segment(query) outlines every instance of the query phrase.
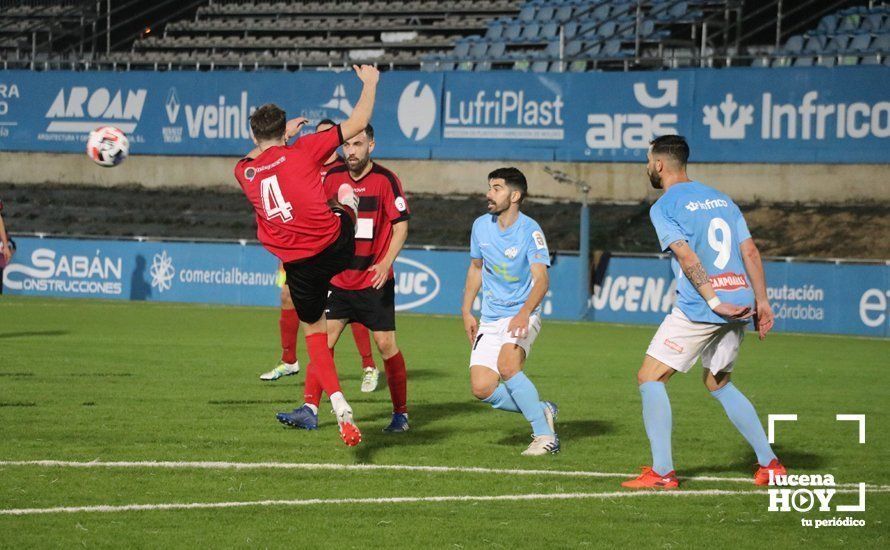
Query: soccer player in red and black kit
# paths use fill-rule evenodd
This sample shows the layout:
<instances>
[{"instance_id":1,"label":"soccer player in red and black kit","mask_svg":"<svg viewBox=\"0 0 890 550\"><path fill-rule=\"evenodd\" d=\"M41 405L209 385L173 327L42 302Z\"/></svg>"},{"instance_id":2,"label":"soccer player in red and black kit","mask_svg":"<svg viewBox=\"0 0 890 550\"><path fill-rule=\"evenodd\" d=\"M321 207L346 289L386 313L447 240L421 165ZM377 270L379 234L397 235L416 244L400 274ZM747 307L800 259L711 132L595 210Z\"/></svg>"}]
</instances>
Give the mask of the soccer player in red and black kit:
<instances>
[{"instance_id":1,"label":"soccer player in red and black kit","mask_svg":"<svg viewBox=\"0 0 890 550\"><path fill-rule=\"evenodd\" d=\"M391 171L372 161L370 157L375 145L373 127L369 125L363 131L343 144L346 166L332 168L325 177L324 186L328 197L334 197L343 184L350 186L359 198L355 256L350 267L332 279L327 311L328 344L333 349L346 324L360 322L372 330L374 339L383 359L393 407L392 421L384 430L389 433L408 431L406 375L405 361L396 343L395 332L395 281L392 266L407 239L410 212L400 181ZM307 404L318 404L318 384L307 377L305 397Z\"/></svg>"},{"instance_id":2,"label":"soccer player in red and black kit","mask_svg":"<svg viewBox=\"0 0 890 550\"><path fill-rule=\"evenodd\" d=\"M279 284L282 288L280 296L281 302L279 324L282 353L280 362L276 367L260 376L260 380L271 381L299 373L300 369L296 353L296 348L299 325L299 318L293 303L289 289L285 282L286 277L282 263L279 269ZM351 327L354 341L362 359L362 366L364 374L364 380L373 380L373 387L363 381L362 392L376 390L377 370L371 349L369 330L359 323L353 323ZM342 158L335 152L323 163L320 173L322 181L329 170L335 167L344 165ZM334 127L336 123L329 119L323 119L316 126L316 132L326 131Z\"/></svg>"},{"instance_id":3,"label":"soccer player in red and black kit","mask_svg":"<svg viewBox=\"0 0 890 550\"><path fill-rule=\"evenodd\" d=\"M357 215L357 197L349 185L338 192L338 203L329 204L319 173L323 164L344 141L358 135L370 122L380 73L373 66L354 67L363 85L361 95L350 117L341 124L324 132L307 135L287 145L307 120L300 118L287 121L284 110L272 104L263 105L251 115L250 124L257 147L235 165L235 176L255 210L258 240L285 265L286 279L305 337L310 363L307 369L307 377L317 378L330 400L338 421L341 437L347 445L358 445L361 435L353 420L352 411L342 393L332 355L327 343L325 308L330 279L351 265L355 250L355 222L353 216Z\"/></svg>"}]
</instances>

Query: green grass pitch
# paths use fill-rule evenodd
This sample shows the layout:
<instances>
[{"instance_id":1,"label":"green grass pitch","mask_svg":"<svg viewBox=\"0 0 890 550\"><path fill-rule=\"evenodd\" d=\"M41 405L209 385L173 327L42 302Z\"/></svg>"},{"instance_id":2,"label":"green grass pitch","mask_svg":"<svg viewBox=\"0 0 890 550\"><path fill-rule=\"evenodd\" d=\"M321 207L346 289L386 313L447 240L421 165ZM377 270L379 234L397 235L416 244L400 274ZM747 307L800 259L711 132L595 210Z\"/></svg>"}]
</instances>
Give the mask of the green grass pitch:
<instances>
[{"instance_id":1,"label":"green grass pitch","mask_svg":"<svg viewBox=\"0 0 890 550\"><path fill-rule=\"evenodd\" d=\"M397 436L380 433L390 417L389 397L385 385L372 394L360 394L358 357L348 334L337 348L338 370L365 440L356 448L346 448L337 437L335 420L323 403L319 432L286 429L273 416L299 404L304 373L267 384L257 378L278 359L277 311L273 309L6 297L0 303L0 547L211 547L348 548L683 547L887 547L890 494L869 487L866 513L767 512L768 496L749 483L722 479L687 479L679 493L618 496L621 477L497 472L270 468L263 463L401 465L627 473L650 461L634 376L654 328L546 322L526 369L543 397L558 402L562 454L528 459L519 455L529 441L529 427L521 416L495 411L471 398L466 365L469 351L459 318L400 315L398 340L408 362L411 432ZM776 334L763 343L750 336L744 344L734 378L766 422L767 414L798 414L799 422L778 424L776 450L792 473L832 473L839 483L865 482L888 489L890 341ZM689 478L749 478L755 457L702 384L696 372L669 382L674 418L674 457L679 475ZM258 464L248 469L10 465L9 461L214 461ZM8 510L109 505L253 502L240 507L8 515ZM805 528L800 518L821 519L841 516L866 520L865 527ZM856 424L834 420L837 414L866 414L867 442L859 445ZM521 500L516 495L581 493L584 498ZM473 497L504 496L502 500L417 500L430 496ZM836 495L834 504L855 504L856 494ZM269 500L295 501L287 504L257 504ZM404 502L385 502L388 497L407 497ZM301 364L307 358L300 338Z\"/></svg>"}]
</instances>

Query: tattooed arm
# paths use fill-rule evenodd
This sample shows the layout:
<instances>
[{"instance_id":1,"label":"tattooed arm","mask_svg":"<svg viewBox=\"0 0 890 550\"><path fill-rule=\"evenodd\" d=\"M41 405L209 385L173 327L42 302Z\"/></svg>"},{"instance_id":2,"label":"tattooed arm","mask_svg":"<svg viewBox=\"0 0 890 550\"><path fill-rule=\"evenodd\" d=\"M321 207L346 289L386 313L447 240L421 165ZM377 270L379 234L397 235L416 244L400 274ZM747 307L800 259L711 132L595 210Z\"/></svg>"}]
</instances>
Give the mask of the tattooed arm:
<instances>
[{"instance_id":1,"label":"tattooed arm","mask_svg":"<svg viewBox=\"0 0 890 550\"><path fill-rule=\"evenodd\" d=\"M728 303L720 302L711 284L707 273L696 253L692 249L685 240L679 240L672 243L670 247L678 261L686 277L692 284L715 313L729 320L739 320L749 318L753 313L750 307L743 307Z\"/></svg>"}]
</instances>

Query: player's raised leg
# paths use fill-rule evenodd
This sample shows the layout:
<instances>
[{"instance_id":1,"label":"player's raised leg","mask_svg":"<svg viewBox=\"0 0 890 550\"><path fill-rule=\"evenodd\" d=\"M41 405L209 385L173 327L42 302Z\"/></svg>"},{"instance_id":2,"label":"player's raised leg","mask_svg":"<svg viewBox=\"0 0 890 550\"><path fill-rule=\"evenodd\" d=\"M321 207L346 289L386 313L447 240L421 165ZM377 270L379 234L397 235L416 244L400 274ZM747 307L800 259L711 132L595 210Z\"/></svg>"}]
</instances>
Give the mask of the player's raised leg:
<instances>
[{"instance_id":1,"label":"player's raised leg","mask_svg":"<svg viewBox=\"0 0 890 550\"><path fill-rule=\"evenodd\" d=\"M260 376L263 381L274 381L284 376L288 376L299 373L300 369L296 353L297 340L299 329L299 318L293 304L289 290L284 283L285 276L282 268L280 273L282 289L280 295L281 302L279 324L282 353L280 361L276 367Z\"/></svg>"},{"instance_id":2,"label":"player's raised leg","mask_svg":"<svg viewBox=\"0 0 890 550\"><path fill-rule=\"evenodd\" d=\"M673 466L671 445L672 417L671 407L666 390L666 383L675 371L669 366L646 354L637 376L642 402L644 426L650 443L652 458L652 466L643 468L641 475L635 479L623 482L622 486L629 488L671 489L679 486Z\"/></svg>"}]
</instances>

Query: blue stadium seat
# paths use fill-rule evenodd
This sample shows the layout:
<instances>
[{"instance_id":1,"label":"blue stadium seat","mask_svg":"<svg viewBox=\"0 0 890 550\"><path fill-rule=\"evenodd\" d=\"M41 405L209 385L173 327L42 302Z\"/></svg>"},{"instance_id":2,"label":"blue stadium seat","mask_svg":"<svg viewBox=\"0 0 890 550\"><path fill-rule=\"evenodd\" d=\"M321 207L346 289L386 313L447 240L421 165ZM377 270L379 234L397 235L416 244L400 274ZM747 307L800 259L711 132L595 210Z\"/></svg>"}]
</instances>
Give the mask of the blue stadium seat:
<instances>
[{"instance_id":1,"label":"blue stadium seat","mask_svg":"<svg viewBox=\"0 0 890 550\"><path fill-rule=\"evenodd\" d=\"M556 9L551 6L544 6L539 8L536 14L535 19L541 23L545 23L551 21L554 17Z\"/></svg>"},{"instance_id":2,"label":"blue stadium seat","mask_svg":"<svg viewBox=\"0 0 890 550\"><path fill-rule=\"evenodd\" d=\"M833 55L827 55L819 58L818 65L824 67L833 67L837 65L837 57Z\"/></svg>"},{"instance_id":3,"label":"blue stadium seat","mask_svg":"<svg viewBox=\"0 0 890 550\"><path fill-rule=\"evenodd\" d=\"M470 43L464 40L462 40L457 42L454 48L454 56L457 58L464 58L468 55L470 48Z\"/></svg>"},{"instance_id":4,"label":"blue stadium seat","mask_svg":"<svg viewBox=\"0 0 890 550\"><path fill-rule=\"evenodd\" d=\"M859 64L864 65L881 65L881 60L877 54L868 55L863 57L859 63ZM853 57L852 59L858 59Z\"/></svg>"},{"instance_id":5,"label":"blue stadium seat","mask_svg":"<svg viewBox=\"0 0 890 550\"><path fill-rule=\"evenodd\" d=\"M487 71L491 70L491 63L487 61L483 61L475 64L474 71Z\"/></svg>"},{"instance_id":6,"label":"blue stadium seat","mask_svg":"<svg viewBox=\"0 0 890 550\"><path fill-rule=\"evenodd\" d=\"M883 14L875 13L877 14L871 14L866 17L863 24L861 25L862 30L869 31L875 33L879 33L883 32L884 22L885 24L885 18Z\"/></svg>"},{"instance_id":7,"label":"blue stadium seat","mask_svg":"<svg viewBox=\"0 0 890 550\"><path fill-rule=\"evenodd\" d=\"M522 33L523 28L521 24L513 23L506 28L503 34L504 38L510 41L516 41Z\"/></svg>"},{"instance_id":8,"label":"blue stadium seat","mask_svg":"<svg viewBox=\"0 0 890 550\"><path fill-rule=\"evenodd\" d=\"M880 34L873 42L870 47L871 50L884 55L885 57L890 56L890 34Z\"/></svg>"},{"instance_id":9,"label":"blue stadium seat","mask_svg":"<svg viewBox=\"0 0 890 550\"><path fill-rule=\"evenodd\" d=\"M846 51L850 40L849 35L836 35L831 37L825 47L824 52L834 54Z\"/></svg>"},{"instance_id":10,"label":"blue stadium seat","mask_svg":"<svg viewBox=\"0 0 890 550\"><path fill-rule=\"evenodd\" d=\"M506 44L503 42L496 42L491 44L489 49L487 53L490 59L500 59L505 57L505 52Z\"/></svg>"},{"instance_id":11,"label":"blue stadium seat","mask_svg":"<svg viewBox=\"0 0 890 550\"><path fill-rule=\"evenodd\" d=\"M837 29L837 33L850 33L855 32L859 29L861 20L861 16L857 14L851 14L843 17Z\"/></svg>"},{"instance_id":12,"label":"blue stadium seat","mask_svg":"<svg viewBox=\"0 0 890 550\"><path fill-rule=\"evenodd\" d=\"M549 65L549 61L534 61L531 65L531 72L547 72Z\"/></svg>"},{"instance_id":13,"label":"blue stadium seat","mask_svg":"<svg viewBox=\"0 0 890 550\"><path fill-rule=\"evenodd\" d=\"M547 40L551 39L558 38L559 34L559 25L555 22L549 22L542 26L539 34L540 38Z\"/></svg>"},{"instance_id":14,"label":"blue stadium seat","mask_svg":"<svg viewBox=\"0 0 890 550\"><path fill-rule=\"evenodd\" d=\"M527 22L533 21L535 19L535 15L537 10L535 6L528 5L521 9L519 16L519 20Z\"/></svg>"},{"instance_id":15,"label":"blue stadium seat","mask_svg":"<svg viewBox=\"0 0 890 550\"><path fill-rule=\"evenodd\" d=\"M488 27L485 35L486 39L490 40L494 40L499 39L503 35L504 27L502 24L496 23Z\"/></svg>"},{"instance_id":16,"label":"blue stadium seat","mask_svg":"<svg viewBox=\"0 0 890 550\"><path fill-rule=\"evenodd\" d=\"M583 46L583 41L579 40L574 40L566 43L565 50L564 52L566 57L573 57L577 55L581 50Z\"/></svg>"},{"instance_id":17,"label":"blue stadium seat","mask_svg":"<svg viewBox=\"0 0 890 550\"><path fill-rule=\"evenodd\" d=\"M804 42L804 36L796 35L789 38L782 50L787 53L798 53L803 50Z\"/></svg>"},{"instance_id":18,"label":"blue stadium seat","mask_svg":"<svg viewBox=\"0 0 890 550\"><path fill-rule=\"evenodd\" d=\"M871 35L867 34L856 34L848 45L848 51L857 52L865 52L869 50L871 43L872 39Z\"/></svg>"},{"instance_id":19,"label":"blue stadium seat","mask_svg":"<svg viewBox=\"0 0 890 550\"><path fill-rule=\"evenodd\" d=\"M837 28L838 24L838 19L836 15L831 14L823 17L820 21L817 27L817 31L823 34L834 34Z\"/></svg>"},{"instance_id":20,"label":"blue stadium seat","mask_svg":"<svg viewBox=\"0 0 890 550\"><path fill-rule=\"evenodd\" d=\"M537 23L530 23L525 26L521 35L521 38L525 40L535 40L538 38L541 28L541 26Z\"/></svg>"},{"instance_id":21,"label":"blue stadium seat","mask_svg":"<svg viewBox=\"0 0 890 550\"><path fill-rule=\"evenodd\" d=\"M617 23L613 21L607 21L597 27L596 34L603 38L608 38L614 36L617 28Z\"/></svg>"},{"instance_id":22,"label":"blue stadium seat","mask_svg":"<svg viewBox=\"0 0 890 550\"><path fill-rule=\"evenodd\" d=\"M572 18L574 11L574 6L570 5L562 5L555 13L554 20L560 23L564 23L569 22Z\"/></svg>"},{"instance_id":23,"label":"blue stadium seat","mask_svg":"<svg viewBox=\"0 0 890 550\"><path fill-rule=\"evenodd\" d=\"M825 47L825 37L821 36L810 36L806 41L803 50L804 53L809 53L818 54L824 51Z\"/></svg>"},{"instance_id":24,"label":"blue stadium seat","mask_svg":"<svg viewBox=\"0 0 890 550\"><path fill-rule=\"evenodd\" d=\"M488 42L480 42L473 43L470 48L469 53L469 57L476 60L484 59L488 50Z\"/></svg>"},{"instance_id":25,"label":"blue stadium seat","mask_svg":"<svg viewBox=\"0 0 890 550\"><path fill-rule=\"evenodd\" d=\"M577 22L571 21L562 25L565 38L569 39L573 38L579 34L580 25Z\"/></svg>"},{"instance_id":26,"label":"blue stadium seat","mask_svg":"<svg viewBox=\"0 0 890 550\"><path fill-rule=\"evenodd\" d=\"M809 67L813 66L814 62L813 58L809 56L802 56L794 58L793 66L798 67Z\"/></svg>"},{"instance_id":27,"label":"blue stadium seat","mask_svg":"<svg viewBox=\"0 0 890 550\"><path fill-rule=\"evenodd\" d=\"M593 10L590 14L591 18L599 20L603 20L609 17L610 13L610 4L602 4Z\"/></svg>"}]
</instances>

